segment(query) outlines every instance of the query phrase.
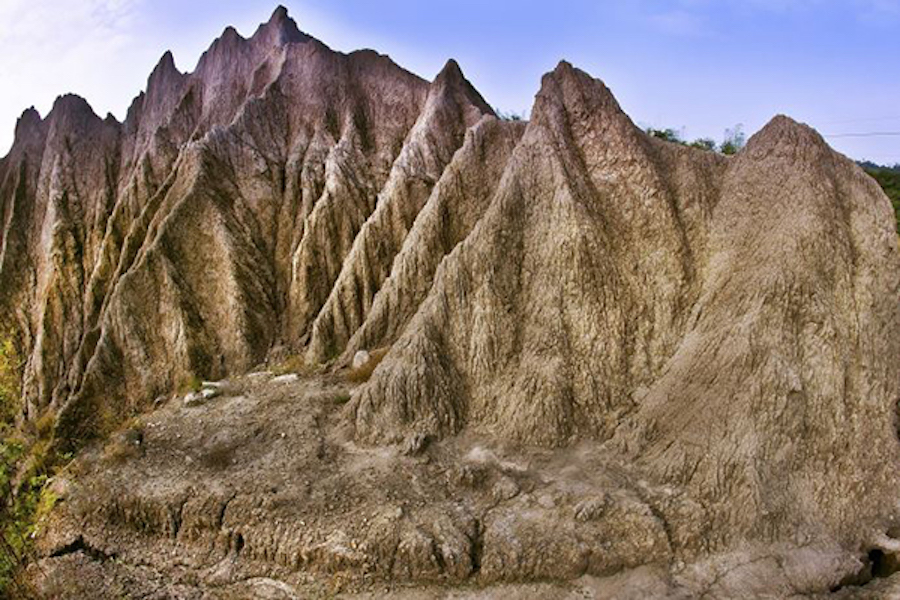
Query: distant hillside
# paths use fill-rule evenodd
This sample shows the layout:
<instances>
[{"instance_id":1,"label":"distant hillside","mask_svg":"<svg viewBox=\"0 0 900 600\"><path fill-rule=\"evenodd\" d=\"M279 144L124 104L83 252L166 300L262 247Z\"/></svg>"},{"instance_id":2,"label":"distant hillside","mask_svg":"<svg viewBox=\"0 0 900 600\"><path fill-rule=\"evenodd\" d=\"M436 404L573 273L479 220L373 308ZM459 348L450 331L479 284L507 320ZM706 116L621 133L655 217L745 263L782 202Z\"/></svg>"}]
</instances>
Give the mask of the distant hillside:
<instances>
[{"instance_id":1,"label":"distant hillside","mask_svg":"<svg viewBox=\"0 0 900 600\"><path fill-rule=\"evenodd\" d=\"M898 232L900 232L900 164L890 166L878 165L869 161L864 161L859 163L861 167L880 184L886 194L891 200L894 207L897 221Z\"/></svg>"}]
</instances>

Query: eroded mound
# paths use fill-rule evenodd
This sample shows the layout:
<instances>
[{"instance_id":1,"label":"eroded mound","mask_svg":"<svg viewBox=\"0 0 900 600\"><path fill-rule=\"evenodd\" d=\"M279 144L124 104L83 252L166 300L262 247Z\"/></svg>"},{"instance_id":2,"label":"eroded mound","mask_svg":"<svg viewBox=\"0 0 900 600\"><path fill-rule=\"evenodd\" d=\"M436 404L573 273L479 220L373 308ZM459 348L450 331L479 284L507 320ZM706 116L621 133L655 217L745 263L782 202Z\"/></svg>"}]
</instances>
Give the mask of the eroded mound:
<instances>
[{"instance_id":1,"label":"eroded mound","mask_svg":"<svg viewBox=\"0 0 900 600\"><path fill-rule=\"evenodd\" d=\"M64 504L44 531L43 587L72 583L78 571L94 573L84 584L133 595L143 585L174 595L279 593L280 585L310 592L338 579L350 590L376 590L380 584L489 586L557 582L517 593L564 593L558 582L580 580L584 590L648 589L652 595L854 594L853 588L897 565L898 474L896 404L900 397L900 260L890 204L875 182L805 125L777 116L734 158L649 138L630 121L604 84L564 62L543 79L529 123L501 121L451 60L430 84L372 51L339 54L303 33L281 8L247 40L230 27L206 52L193 73L180 73L166 53L123 122L100 118L77 96L62 97L44 120L32 109L21 116L12 153L0 161L0 313L25 357L22 419L55 423L55 441L61 449L99 443L131 415L152 412L137 455L127 448L116 466L89 448ZM351 391L327 378L280 383L234 379L269 360L341 370L361 349L386 356L366 383ZM209 406L183 408L172 390L227 376L239 387ZM888 580L869 584L868 590L891 589Z\"/></svg>"}]
</instances>

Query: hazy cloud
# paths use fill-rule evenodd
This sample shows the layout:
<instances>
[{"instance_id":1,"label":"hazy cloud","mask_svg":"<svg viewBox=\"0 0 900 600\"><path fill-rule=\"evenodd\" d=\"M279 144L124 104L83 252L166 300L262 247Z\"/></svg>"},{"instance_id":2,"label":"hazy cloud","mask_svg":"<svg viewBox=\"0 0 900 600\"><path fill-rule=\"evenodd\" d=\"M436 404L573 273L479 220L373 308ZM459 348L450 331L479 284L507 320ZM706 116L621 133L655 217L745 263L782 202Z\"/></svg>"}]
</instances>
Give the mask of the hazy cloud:
<instances>
[{"instance_id":1,"label":"hazy cloud","mask_svg":"<svg viewBox=\"0 0 900 600\"><path fill-rule=\"evenodd\" d=\"M3 0L0 4L0 75L4 91L0 98L0 114L4 115L4 126L0 133L0 154L4 154L11 141L12 131L5 119L34 104L45 117L56 96L68 90L85 95L97 111L120 110L137 91L129 76L133 69L134 31L140 6L140 0Z\"/></svg>"}]
</instances>

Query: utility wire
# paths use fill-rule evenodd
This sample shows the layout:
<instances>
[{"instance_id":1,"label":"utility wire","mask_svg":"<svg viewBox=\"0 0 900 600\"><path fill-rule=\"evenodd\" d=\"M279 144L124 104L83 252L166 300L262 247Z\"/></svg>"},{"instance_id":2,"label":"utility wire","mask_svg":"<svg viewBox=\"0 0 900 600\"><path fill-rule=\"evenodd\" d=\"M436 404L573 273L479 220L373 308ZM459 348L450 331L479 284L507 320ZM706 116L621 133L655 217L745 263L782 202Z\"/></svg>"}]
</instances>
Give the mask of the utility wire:
<instances>
[{"instance_id":1,"label":"utility wire","mask_svg":"<svg viewBox=\"0 0 900 600\"><path fill-rule=\"evenodd\" d=\"M889 137L900 136L900 131L896 132L867 132L851 133L829 134L824 134L824 137L833 138L856 137Z\"/></svg>"},{"instance_id":2,"label":"utility wire","mask_svg":"<svg viewBox=\"0 0 900 600\"><path fill-rule=\"evenodd\" d=\"M837 120L819 121L819 125L834 125L852 123L872 122L883 121L896 121L900 120L900 115L896 116L868 117L853 118Z\"/></svg>"}]
</instances>

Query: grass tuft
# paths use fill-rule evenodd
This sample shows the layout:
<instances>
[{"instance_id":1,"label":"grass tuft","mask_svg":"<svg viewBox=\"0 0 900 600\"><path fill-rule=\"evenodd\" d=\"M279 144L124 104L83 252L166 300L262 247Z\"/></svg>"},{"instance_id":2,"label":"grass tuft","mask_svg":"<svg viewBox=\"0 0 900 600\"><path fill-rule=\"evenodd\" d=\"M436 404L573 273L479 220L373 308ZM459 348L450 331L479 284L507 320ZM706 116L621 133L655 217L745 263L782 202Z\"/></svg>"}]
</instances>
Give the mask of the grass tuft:
<instances>
[{"instance_id":1,"label":"grass tuft","mask_svg":"<svg viewBox=\"0 0 900 600\"><path fill-rule=\"evenodd\" d=\"M370 360L365 364L357 368L351 368L346 377L349 382L356 383L363 383L368 381L374 371L384 358L388 352L390 348L380 348L370 352Z\"/></svg>"},{"instance_id":2,"label":"grass tuft","mask_svg":"<svg viewBox=\"0 0 900 600\"><path fill-rule=\"evenodd\" d=\"M272 373L277 376L292 374L303 375L308 374L311 370L304 359L301 355L291 355L276 365L271 369Z\"/></svg>"}]
</instances>

